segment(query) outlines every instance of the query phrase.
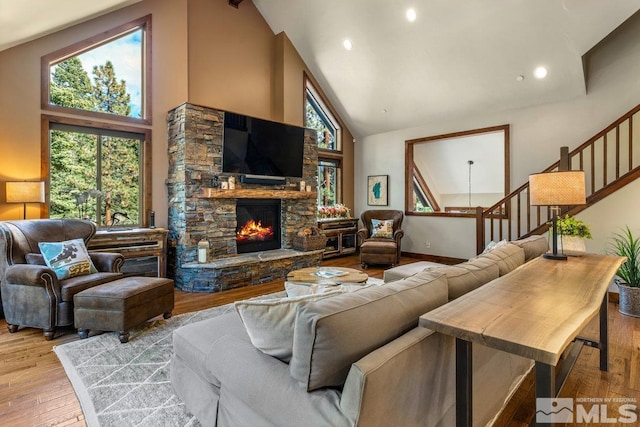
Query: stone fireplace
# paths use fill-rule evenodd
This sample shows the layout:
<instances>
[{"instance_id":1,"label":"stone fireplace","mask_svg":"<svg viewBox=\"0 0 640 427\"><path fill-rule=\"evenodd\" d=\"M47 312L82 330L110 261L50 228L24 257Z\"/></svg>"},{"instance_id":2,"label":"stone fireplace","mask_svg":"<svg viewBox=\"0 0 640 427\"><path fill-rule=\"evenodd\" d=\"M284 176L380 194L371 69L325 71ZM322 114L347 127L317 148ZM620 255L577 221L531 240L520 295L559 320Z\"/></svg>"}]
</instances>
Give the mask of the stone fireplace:
<instances>
[{"instance_id":1,"label":"stone fireplace","mask_svg":"<svg viewBox=\"0 0 640 427\"><path fill-rule=\"evenodd\" d=\"M236 189L224 191L217 186L218 180L227 180L231 175L222 173L222 155L224 111L186 103L170 111L168 115L168 136L169 176L167 182L169 202L168 275L174 279L177 288L187 291L212 292L284 278L290 270L317 265L321 261L322 251L299 252L291 249L293 240L300 229L316 225L317 147L314 131L305 131L303 178L286 178L285 183L278 186L240 183L240 176L236 176ZM272 239L266 239L273 248L268 249L253 244L262 243L254 239L245 246L245 242L238 243L239 226L247 214L246 205L260 199L261 208L271 204L272 214L280 217ZM209 242L209 263L197 264L197 243L203 239ZM301 179L313 188L311 192L299 192ZM265 226L266 218L257 218Z\"/></svg>"}]
</instances>

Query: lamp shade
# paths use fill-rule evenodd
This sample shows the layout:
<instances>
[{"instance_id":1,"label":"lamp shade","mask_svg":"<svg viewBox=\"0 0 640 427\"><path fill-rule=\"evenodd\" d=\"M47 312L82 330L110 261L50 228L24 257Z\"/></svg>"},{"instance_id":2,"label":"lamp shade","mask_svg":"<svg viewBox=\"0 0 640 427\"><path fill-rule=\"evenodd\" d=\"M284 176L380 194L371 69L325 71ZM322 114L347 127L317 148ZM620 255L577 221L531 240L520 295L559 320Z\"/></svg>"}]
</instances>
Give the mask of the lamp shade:
<instances>
[{"instance_id":1,"label":"lamp shade","mask_svg":"<svg viewBox=\"0 0 640 427\"><path fill-rule=\"evenodd\" d=\"M6 182L6 199L7 203L45 203L45 195L44 182L39 181L35 182L31 181L22 181L20 182Z\"/></svg>"},{"instance_id":2,"label":"lamp shade","mask_svg":"<svg viewBox=\"0 0 640 427\"><path fill-rule=\"evenodd\" d=\"M585 175L583 171L559 171L553 172L534 174L529 176L529 192L531 205L538 206L570 206L586 204L585 187Z\"/></svg>"}]
</instances>

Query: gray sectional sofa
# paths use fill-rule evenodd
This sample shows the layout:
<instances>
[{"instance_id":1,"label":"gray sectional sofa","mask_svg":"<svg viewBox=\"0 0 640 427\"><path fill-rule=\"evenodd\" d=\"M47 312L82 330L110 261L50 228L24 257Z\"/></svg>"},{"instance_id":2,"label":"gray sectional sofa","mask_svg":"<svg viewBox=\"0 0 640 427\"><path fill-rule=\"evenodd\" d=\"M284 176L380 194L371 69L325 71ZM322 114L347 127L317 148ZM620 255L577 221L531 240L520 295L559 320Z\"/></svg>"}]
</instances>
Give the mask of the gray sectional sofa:
<instances>
[{"instance_id":1,"label":"gray sectional sofa","mask_svg":"<svg viewBox=\"0 0 640 427\"><path fill-rule=\"evenodd\" d=\"M182 327L174 332L171 381L176 393L204 426L451 426L455 424L455 352L453 338L417 326L419 316L501 275L505 275L529 258L547 251L546 240L535 239L505 245L457 266L430 266L415 273L406 265L389 271L400 277L381 286L369 286L353 292L332 292L327 296L283 302L244 302L237 305L238 311ZM530 360L477 345L473 354L474 386L474 425L489 425L533 364ZM255 327L273 341L272 347L256 340ZM274 320L283 303L295 312Z\"/></svg>"}]
</instances>

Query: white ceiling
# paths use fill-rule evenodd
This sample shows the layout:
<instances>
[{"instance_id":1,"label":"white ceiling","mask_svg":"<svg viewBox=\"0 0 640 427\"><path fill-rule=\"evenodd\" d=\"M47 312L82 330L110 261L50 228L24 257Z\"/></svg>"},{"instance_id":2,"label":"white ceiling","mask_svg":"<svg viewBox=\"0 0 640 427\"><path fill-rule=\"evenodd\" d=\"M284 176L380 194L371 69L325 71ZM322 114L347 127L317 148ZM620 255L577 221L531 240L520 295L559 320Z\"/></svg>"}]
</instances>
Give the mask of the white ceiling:
<instances>
[{"instance_id":1,"label":"white ceiling","mask_svg":"<svg viewBox=\"0 0 640 427\"><path fill-rule=\"evenodd\" d=\"M252 0L276 34L284 30L309 68L319 81L353 133L362 136L415 126L481 111L496 111L564 100L584 95L586 90L581 56L640 8L640 0L395 0ZM537 65L545 65L550 72L545 80L535 80L531 74ZM405 18L405 10L410 7L417 11L417 20L410 24ZM344 50L342 43L345 38L352 40L352 51ZM519 74L525 76L522 82L515 80Z\"/></svg>"},{"instance_id":2,"label":"white ceiling","mask_svg":"<svg viewBox=\"0 0 640 427\"><path fill-rule=\"evenodd\" d=\"M62 29L142 0L10 0L0 0L0 51Z\"/></svg>"},{"instance_id":3,"label":"white ceiling","mask_svg":"<svg viewBox=\"0 0 640 427\"><path fill-rule=\"evenodd\" d=\"M481 111L496 111L564 100L584 95L585 89L582 55L640 8L640 0L395 0L252 0L275 33L285 31L304 60L354 134L359 137L423 124ZM0 51L141 0L0 0ZM534 79L531 72L539 64L549 68L549 76L543 80ZM404 17L408 7L416 8L417 20L410 24ZM353 41L353 49L347 52L341 44L346 37ZM515 79L519 75L526 77L520 82Z\"/></svg>"}]
</instances>

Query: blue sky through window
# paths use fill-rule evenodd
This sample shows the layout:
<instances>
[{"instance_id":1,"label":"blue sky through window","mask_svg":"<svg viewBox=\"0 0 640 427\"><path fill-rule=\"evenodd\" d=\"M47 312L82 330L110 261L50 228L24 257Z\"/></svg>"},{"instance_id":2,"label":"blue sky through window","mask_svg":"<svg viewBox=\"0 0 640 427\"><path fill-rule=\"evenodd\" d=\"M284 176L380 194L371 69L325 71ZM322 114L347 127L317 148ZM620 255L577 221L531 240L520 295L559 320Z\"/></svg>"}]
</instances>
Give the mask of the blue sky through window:
<instances>
[{"instance_id":1,"label":"blue sky through window","mask_svg":"<svg viewBox=\"0 0 640 427\"><path fill-rule=\"evenodd\" d=\"M139 29L128 34L85 52L77 55L81 62L84 69L93 83L93 66L103 65L109 60L112 62L118 81L125 80L127 91L131 96L129 105L131 109L130 117L138 118L142 118L142 81L143 71L142 67L143 49L142 39L143 35L143 30ZM52 66L50 72L54 72L56 66Z\"/></svg>"}]
</instances>

